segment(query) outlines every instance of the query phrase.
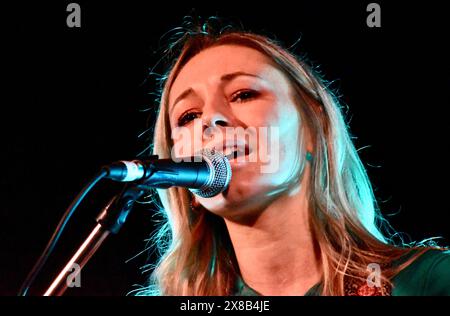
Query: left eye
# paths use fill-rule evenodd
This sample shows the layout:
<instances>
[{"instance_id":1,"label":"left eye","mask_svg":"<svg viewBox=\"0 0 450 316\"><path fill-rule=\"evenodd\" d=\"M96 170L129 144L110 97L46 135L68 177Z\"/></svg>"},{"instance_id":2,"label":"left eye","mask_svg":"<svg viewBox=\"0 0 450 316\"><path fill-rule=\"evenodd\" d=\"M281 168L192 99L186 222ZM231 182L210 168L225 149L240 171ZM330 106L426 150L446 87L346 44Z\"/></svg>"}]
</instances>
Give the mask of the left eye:
<instances>
[{"instance_id":1,"label":"left eye","mask_svg":"<svg viewBox=\"0 0 450 316\"><path fill-rule=\"evenodd\" d=\"M232 95L231 100L231 102L244 102L252 99L258 96L259 93L255 91L251 90L241 90Z\"/></svg>"}]
</instances>

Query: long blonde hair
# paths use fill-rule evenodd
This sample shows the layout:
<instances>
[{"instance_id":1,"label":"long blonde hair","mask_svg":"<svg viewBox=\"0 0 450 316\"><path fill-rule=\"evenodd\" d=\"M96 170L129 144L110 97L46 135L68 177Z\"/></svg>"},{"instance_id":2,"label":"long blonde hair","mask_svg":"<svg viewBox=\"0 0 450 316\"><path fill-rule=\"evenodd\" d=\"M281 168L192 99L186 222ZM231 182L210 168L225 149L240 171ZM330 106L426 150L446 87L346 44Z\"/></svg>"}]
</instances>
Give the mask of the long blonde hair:
<instances>
[{"instance_id":1,"label":"long blonde hair","mask_svg":"<svg viewBox=\"0 0 450 316\"><path fill-rule=\"evenodd\" d=\"M218 45L233 44L253 48L270 58L287 77L295 88L301 120L306 123L313 137L314 157L311 164L309 197L310 203L310 223L314 238L320 249L323 270L322 295L345 295L344 286L347 279L365 281L368 263L377 263L383 267L382 280L390 284L390 279L427 249L426 247L396 247L380 230L384 220L380 214L370 181L351 139L339 102L323 81L308 65L275 42L267 37L252 33L227 29L214 33L205 26L195 30L182 30L183 34L172 48L181 48L163 81L160 105L155 128L153 153L163 158L170 158L172 143L168 114L168 95L173 83L181 69L191 58L204 49ZM163 220L152 240L159 250L160 256L150 277L148 286L137 294L150 295L231 295L240 272L224 220L202 208L191 208L191 193L183 188L174 187L166 190L157 190L162 205L159 210ZM392 266L388 264L416 248L420 250L401 266Z\"/></svg>"}]
</instances>

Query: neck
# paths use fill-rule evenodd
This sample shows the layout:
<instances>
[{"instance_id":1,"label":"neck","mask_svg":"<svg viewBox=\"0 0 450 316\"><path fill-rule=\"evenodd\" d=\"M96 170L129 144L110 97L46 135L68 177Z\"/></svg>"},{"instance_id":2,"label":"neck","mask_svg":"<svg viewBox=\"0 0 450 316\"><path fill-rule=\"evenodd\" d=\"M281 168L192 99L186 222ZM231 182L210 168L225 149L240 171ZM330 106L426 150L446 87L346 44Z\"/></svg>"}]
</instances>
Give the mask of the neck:
<instances>
[{"instance_id":1,"label":"neck","mask_svg":"<svg viewBox=\"0 0 450 316\"><path fill-rule=\"evenodd\" d=\"M321 279L321 267L320 254L314 241L309 223L308 200L303 180L299 188L294 192L281 196L259 211L257 218L250 221L233 221L229 219L225 219L244 283L263 295L303 295ZM303 179L310 179L305 171Z\"/></svg>"}]
</instances>

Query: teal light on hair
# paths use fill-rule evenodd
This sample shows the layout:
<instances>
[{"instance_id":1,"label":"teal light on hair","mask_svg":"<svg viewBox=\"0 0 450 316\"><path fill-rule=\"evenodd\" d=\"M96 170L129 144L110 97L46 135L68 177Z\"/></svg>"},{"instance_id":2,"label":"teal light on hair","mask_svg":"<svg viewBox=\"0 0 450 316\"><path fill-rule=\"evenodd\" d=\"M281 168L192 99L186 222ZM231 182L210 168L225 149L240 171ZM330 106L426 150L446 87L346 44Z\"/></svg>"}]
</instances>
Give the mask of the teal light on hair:
<instances>
[{"instance_id":1,"label":"teal light on hair","mask_svg":"<svg viewBox=\"0 0 450 316\"><path fill-rule=\"evenodd\" d=\"M216 264L217 258L217 247L216 236L217 235L213 234L213 254L211 258L210 265L210 275L211 277L214 275L215 271Z\"/></svg>"}]
</instances>

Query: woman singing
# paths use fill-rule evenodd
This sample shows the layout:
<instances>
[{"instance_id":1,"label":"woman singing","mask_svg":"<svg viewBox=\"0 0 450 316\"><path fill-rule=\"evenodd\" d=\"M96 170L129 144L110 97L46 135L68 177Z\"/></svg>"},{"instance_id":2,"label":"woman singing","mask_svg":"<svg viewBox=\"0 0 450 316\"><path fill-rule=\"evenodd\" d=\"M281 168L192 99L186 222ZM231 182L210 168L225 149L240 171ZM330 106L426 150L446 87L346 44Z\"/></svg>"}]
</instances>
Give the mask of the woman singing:
<instances>
[{"instance_id":1,"label":"woman singing","mask_svg":"<svg viewBox=\"0 0 450 316\"><path fill-rule=\"evenodd\" d=\"M163 158L173 157L175 148L182 147L186 156L194 155L194 143L203 148L218 148L230 157L232 176L228 189L216 196L208 198L197 196L186 189L177 187L158 191L164 220L153 239L161 255L150 278L149 285L139 291L139 295L335 295L343 296L434 295L450 295L450 254L446 249L424 244L404 245L394 244L379 211L369 178L352 141L338 101L323 81L301 60L268 37L230 28L213 28L209 22L181 29L182 34L171 46L167 53L172 62L163 81L158 115L155 128L153 153ZM181 130L190 132L191 138L176 138L173 132ZM275 141L260 141L263 131L275 131L264 135L276 136ZM245 138L232 131L246 131ZM270 159L262 159L261 153L266 153ZM254 135L259 141L249 141Z\"/></svg>"}]
</instances>

